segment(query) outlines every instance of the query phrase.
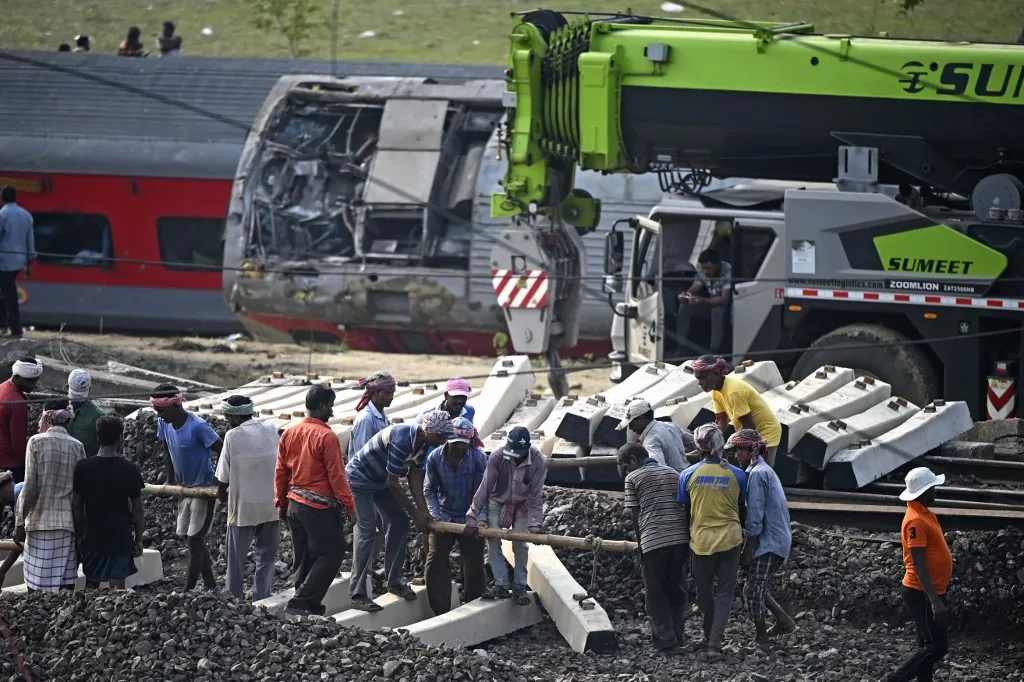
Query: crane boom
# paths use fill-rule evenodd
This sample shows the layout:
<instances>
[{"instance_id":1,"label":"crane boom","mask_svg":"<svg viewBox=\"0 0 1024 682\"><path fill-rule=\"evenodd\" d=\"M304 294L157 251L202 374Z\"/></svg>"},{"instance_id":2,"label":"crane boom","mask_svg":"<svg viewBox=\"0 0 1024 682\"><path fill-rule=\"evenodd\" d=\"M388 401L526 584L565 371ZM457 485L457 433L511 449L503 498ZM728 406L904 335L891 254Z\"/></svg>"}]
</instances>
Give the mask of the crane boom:
<instances>
[{"instance_id":1,"label":"crane boom","mask_svg":"<svg viewBox=\"0 0 1024 682\"><path fill-rule=\"evenodd\" d=\"M517 17L511 36L505 102L509 114L505 139L508 165L501 192L492 196L492 216L505 217L540 214L559 218L585 233L596 228L600 215L600 200L572 190L575 169L620 173L662 172L698 168L708 176L830 182L837 176L837 150L843 146L879 149L878 181L887 184L912 183L968 197L980 180L997 172L1024 179L1024 129L1018 123L1024 113L1024 46L875 38L814 34L811 24L713 21L688 22L620 15L593 19L537 9Z\"/></svg>"}]
</instances>

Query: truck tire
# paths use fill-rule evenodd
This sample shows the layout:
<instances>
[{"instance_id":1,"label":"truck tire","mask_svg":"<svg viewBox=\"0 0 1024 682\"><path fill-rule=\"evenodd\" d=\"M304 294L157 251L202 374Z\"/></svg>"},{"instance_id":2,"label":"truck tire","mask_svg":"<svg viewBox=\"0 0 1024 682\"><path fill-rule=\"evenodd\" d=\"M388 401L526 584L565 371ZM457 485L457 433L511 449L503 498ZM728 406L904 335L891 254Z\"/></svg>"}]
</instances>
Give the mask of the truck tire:
<instances>
[{"instance_id":1,"label":"truck tire","mask_svg":"<svg viewBox=\"0 0 1024 682\"><path fill-rule=\"evenodd\" d=\"M825 364L853 369L859 375L866 373L890 384L893 397L902 397L920 407L941 396L939 377L920 348L910 343L910 338L896 331L874 324L855 324L838 328L817 339L801 357L794 367L792 379L800 381Z\"/></svg>"}]
</instances>

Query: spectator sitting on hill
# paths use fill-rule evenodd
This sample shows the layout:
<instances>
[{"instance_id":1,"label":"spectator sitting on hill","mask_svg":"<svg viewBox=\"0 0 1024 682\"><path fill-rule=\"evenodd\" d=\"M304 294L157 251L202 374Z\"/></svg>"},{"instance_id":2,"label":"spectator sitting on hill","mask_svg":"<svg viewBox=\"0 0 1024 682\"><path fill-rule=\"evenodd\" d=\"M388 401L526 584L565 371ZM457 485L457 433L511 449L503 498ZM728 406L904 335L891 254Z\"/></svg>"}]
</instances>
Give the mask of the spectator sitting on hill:
<instances>
[{"instance_id":1,"label":"spectator sitting on hill","mask_svg":"<svg viewBox=\"0 0 1024 682\"><path fill-rule=\"evenodd\" d=\"M133 25L128 32L125 40L120 43L117 54L118 56L129 57L140 57L144 56L143 51L144 47L140 39L141 33L140 29Z\"/></svg>"},{"instance_id":2,"label":"spectator sitting on hill","mask_svg":"<svg viewBox=\"0 0 1024 682\"><path fill-rule=\"evenodd\" d=\"M175 34L175 23L166 20L163 25L163 30L162 35L158 37L158 48L162 57L175 56L180 54L182 43L181 37Z\"/></svg>"}]
</instances>

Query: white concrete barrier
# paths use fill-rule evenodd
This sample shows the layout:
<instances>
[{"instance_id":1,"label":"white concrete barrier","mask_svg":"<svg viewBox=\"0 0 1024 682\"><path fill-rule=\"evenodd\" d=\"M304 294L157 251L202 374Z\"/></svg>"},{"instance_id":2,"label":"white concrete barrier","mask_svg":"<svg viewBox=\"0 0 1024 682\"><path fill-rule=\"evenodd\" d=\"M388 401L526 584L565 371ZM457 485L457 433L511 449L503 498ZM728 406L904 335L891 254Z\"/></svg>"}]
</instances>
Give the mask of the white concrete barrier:
<instances>
[{"instance_id":1,"label":"white concrete barrier","mask_svg":"<svg viewBox=\"0 0 1024 682\"><path fill-rule=\"evenodd\" d=\"M836 453L859 441L876 438L898 426L921 409L902 398L894 398L878 404L865 411L845 419L834 419L828 422L814 425L806 435L800 439L792 450L792 454L816 470L823 471Z\"/></svg>"},{"instance_id":2,"label":"white concrete barrier","mask_svg":"<svg viewBox=\"0 0 1024 682\"><path fill-rule=\"evenodd\" d=\"M579 483L584 480L584 468L548 469L545 481L546 485L562 485ZM560 438L555 441L547 458L552 459L574 459L586 456L585 448Z\"/></svg>"},{"instance_id":3,"label":"white concrete barrier","mask_svg":"<svg viewBox=\"0 0 1024 682\"><path fill-rule=\"evenodd\" d=\"M601 420L613 404L625 402L634 397L638 397L665 378L676 366L660 362L646 364L639 368L631 375L620 383L574 406L565 415L556 432L557 436L578 444L588 446L594 444L594 435Z\"/></svg>"},{"instance_id":4,"label":"white concrete barrier","mask_svg":"<svg viewBox=\"0 0 1024 682\"><path fill-rule=\"evenodd\" d=\"M557 402L554 397L534 393L518 405L504 425L488 434L480 433L481 437L484 442L488 452L497 447L504 445L508 433L514 426L523 426L531 432L541 425L550 416Z\"/></svg>"},{"instance_id":5,"label":"white concrete barrier","mask_svg":"<svg viewBox=\"0 0 1024 682\"><path fill-rule=\"evenodd\" d=\"M584 608L575 597L587 593L572 577L550 547L528 544L529 550L528 573L528 585L534 592L571 648L579 653L590 651L600 654L614 651L618 645L616 633L605 610L592 599L583 602L592 608ZM511 542L502 541L503 553L511 565L514 561Z\"/></svg>"},{"instance_id":6,"label":"white concrete barrier","mask_svg":"<svg viewBox=\"0 0 1024 682\"><path fill-rule=\"evenodd\" d=\"M616 465L604 465L600 466L583 467L583 480L589 483L620 483L622 478ZM605 457L617 455L618 447L609 445L595 445L590 448L581 447L577 452L578 457Z\"/></svg>"},{"instance_id":7,"label":"white concrete barrier","mask_svg":"<svg viewBox=\"0 0 1024 682\"><path fill-rule=\"evenodd\" d=\"M464 647L474 646L540 623L543 619L543 614L535 598L528 606L519 606L511 599L488 600L478 599L452 610L448 613L412 624L402 629L418 639L425 645L442 645Z\"/></svg>"},{"instance_id":8,"label":"white concrete barrier","mask_svg":"<svg viewBox=\"0 0 1024 682\"><path fill-rule=\"evenodd\" d=\"M525 399L531 396L536 380L529 357L524 355L501 357L495 364L475 404L476 412L474 418L474 425L480 433L493 433L506 423L518 405Z\"/></svg>"},{"instance_id":9,"label":"white concrete barrier","mask_svg":"<svg viewBox=\"0 0 1024 682\"><path fill-rule=\"evenodd\" d=\"M777 411L776 416L782 426L782 439L779 445L779 452L790 453L793 448L814 425L836 419L847 418L864 411L891 397L891 385L865 376L844 385L835 391L809 402L790 405L787 409Z\"/></svg>"},{"instance_id":10,"label":"white concrete barrier","mask_svg":"<svg viewBox=\"0 0 1024 682\"><path fill-rule=\"evenodd\" d=\"M377 597L374 601L382 607L381 611L372 613L354 609L349 609L332 616L335 621L343 625L369 630L385 628L396 628L410 625L417 622L433 618L434 614L428 602L425 586L412 586L418 598L412 601L408 601L399 596L389 593ZM451 586L451 606L455 607L459 606L458 586L452 581Z\"/></svg>"},{"instance_id":11,"label":"white concrete barrier","mask_svg":"<svg viewBox=\"0 0 1024 682\"><path fill-rule=\"evenodd\" d=\"M966 403L936 400L893 429L872 440L859 442L836 454L825 468L824 488L834 490L851 490L863 487L972 428L973 423Z\"/></svg>"},{"instance_id":12,"label":"white concrete barrier","mask_svg":"<svg viewBox=\"0 0 1024 682\"><path fill-rule=\"evenodd\" d=\"M163 579L162 561L158 550L146 549L141 556L134 559L138 572L125 580L126 589L155 582ZM15 594L27 593L27 586L24 582L23 573L21 569L21 558L19 558L9 573L4 583L4 592ZM85 575L79 566L75 590L79 591L85 588ZM13 583L12 579L17 574L18 583ZM106 587L109 583L101 583L101 587ZM15 567L19 567L18 573L14 574Z\"/></svg>"},{"instance_id":13,"label":"white concrete barrier","mask_svg":"<svg viewBox=\"0 0 1024 682\"><path fill-rule=\"evenodd\" d=\"M567 411L573 407L580 399L575 394L571 394L558 400L553 410L540 426L531 432L532 445L536 447L546 456L550 456L553 447L557 439L556 433L558 427Z\"/></svg>"},{"instance_id":14,"label":"white concrete barrier","mask_svg":"<svg viewBox=\"0 0 1024 682\"><path fill-rule=\"evenodd\" d=\"M655 410L663 406L672 399L693 397L701 392L691 368L691 361L687 361L682 365L674 368L666 374L663 380L650 387L642 394L622 402L617 402L610 406L598 425L594 438L597 443L608 445L621 446L627 442L627 430L617 430L618 425L625 416L629 401L641 399L646 400Z\"/></svg>"},{"instance_id":15,"label":"white concrete barrier","mask_svg":"<svg viewBox=\"0 0 1024 682\"><path fill-rule=\"evenodd\" d=\"M351 573L341 573L331 584L322 602L325 608L325 615L329 616L348 609L351 603L349 597L350 581ZM294 588L273 594L265 599L255 602L254 606L261 607L272 613L283 613L295 592Z\"/></svg>"}]
</instances>

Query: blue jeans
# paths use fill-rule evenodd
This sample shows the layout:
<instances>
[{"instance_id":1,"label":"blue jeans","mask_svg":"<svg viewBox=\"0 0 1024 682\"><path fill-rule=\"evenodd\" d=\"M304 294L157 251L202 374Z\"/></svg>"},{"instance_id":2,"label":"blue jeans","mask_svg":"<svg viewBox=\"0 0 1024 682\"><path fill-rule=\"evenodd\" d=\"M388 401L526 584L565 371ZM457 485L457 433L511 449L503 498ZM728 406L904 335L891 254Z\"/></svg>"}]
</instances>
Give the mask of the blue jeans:
<instances>
[{"instance_id":1,"label":"blue jeans","mask_svg":"<svg viewBox=\"0 0 1024 682\"><path fill-rule=\"evenodd\" d=\"M506 587L510 584L506 562L502 550L501 541L496 539L487 539L489 561L496 585ZM527 586L527 573L528 549L525 542L512 542L514 558L514 579L516 585ZM490 528L498 528L503 509L503 505L490 499L488 503L488 523ZM519 511L514 516L512 530L525 533L529 527L525 512Z\"/></svg>"},{"instance_id":2,"label":"blue jeans","mask_svg":"<svg viewBox=\"0 0 1024 682\"><path fill-rule=\"evenodd\" d=\"M356 519L353 542L354 546L352 574L350 581L350 598L365 597L372 599L371 582L378 513L386 531L385 548L385 569L388 588L404 585L403 573L407 549L407 542L411 524L408 515L389 490L377 491L352 488L356 511Z\"/></svg>"},{"instance_id":3,"label":"blue jeans","mask_svg":"<svg viewBox=\"0 0 1024 682\"><path fill-rule=\"evenodd\" d=\"M253 601L270 597L271 587L279 541L279 521L274 521L254 526L227 526L227 551L226 562L227 566L226 575L227 591L237 598L242 600L244 593L245 571L246 559L249 548L255 539L254 557L256 564L253 585Z\"/></svg>"}]
</instances>

